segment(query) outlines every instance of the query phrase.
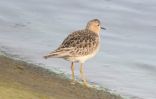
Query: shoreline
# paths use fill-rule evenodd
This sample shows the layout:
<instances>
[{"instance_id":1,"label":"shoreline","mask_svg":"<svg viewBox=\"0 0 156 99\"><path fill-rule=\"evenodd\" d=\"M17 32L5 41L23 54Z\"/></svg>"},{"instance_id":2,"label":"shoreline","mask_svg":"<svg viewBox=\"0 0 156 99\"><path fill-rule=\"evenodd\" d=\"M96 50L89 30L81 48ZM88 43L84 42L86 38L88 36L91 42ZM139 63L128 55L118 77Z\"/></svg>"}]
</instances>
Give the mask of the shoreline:
<instances>
[{"instance_id":1,"label":"shoreline","mask_svg":"<svg viewBox=\"0 0 156 99\"><path fill-rule=\"evenodd\" d=\"M78 83L74 84L75 85L70 84L70 79L68 79L64 76L66 75L60 75L48 70L33 64L27 63L23 61L19 60L16 60L3 55L0 55L0 98L6 99L10 99L9 96L12 99L123 99L118 95L116 95L106 91L88 87L89 88L84 87L82 84ZM9 92L9 94L6 93Z\"/></svg>"}]
</instances>

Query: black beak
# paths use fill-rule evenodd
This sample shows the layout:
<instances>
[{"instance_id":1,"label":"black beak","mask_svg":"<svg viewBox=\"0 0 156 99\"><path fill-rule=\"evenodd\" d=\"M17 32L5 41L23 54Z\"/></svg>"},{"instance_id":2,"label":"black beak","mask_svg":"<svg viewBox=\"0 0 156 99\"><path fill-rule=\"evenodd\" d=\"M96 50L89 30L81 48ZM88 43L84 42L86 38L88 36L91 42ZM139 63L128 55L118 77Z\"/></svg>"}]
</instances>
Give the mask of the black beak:
<instances>
[{"instance_id":1,"label":"black beak","mask_svg":"<svg viewBox=\"0 0 156 99\"><path fill-rule=\"evenodd\" d=\"M101 29L106 30L106 28L102 27L101 28Z\"/></svg>"}]
</instances>

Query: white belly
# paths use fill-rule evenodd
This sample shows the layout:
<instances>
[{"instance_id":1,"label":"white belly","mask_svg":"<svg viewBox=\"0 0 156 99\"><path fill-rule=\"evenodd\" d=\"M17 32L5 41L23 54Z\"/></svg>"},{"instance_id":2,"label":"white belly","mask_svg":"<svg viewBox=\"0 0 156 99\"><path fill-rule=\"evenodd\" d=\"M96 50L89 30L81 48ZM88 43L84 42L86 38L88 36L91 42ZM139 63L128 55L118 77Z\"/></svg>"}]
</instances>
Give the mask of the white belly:
<instances>
[{"instance_id":1,"label":"white belly","mask_svg":"<svg viewBox=\"0 0 156 99\"><path fill-rule=\"evenodd\" d=\"M88 55L81 56L77 57L69 57L65 59L70 61L83 63L87 60L95 56L99 50L99 46L94 52Z\"/></svg>"}]
</instances>

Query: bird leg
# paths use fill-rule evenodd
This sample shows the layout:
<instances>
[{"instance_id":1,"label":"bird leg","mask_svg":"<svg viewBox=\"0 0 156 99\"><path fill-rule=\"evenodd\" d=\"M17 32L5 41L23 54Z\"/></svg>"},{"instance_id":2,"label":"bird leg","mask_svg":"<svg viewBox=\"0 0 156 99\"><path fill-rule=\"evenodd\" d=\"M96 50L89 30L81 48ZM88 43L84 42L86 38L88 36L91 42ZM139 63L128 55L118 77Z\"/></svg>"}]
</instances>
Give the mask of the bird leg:
<instances>
[{"instance_id":1,"label":"bird leg","mask_svg":"<svg viewBox=\"0 0 156 99\"><path fill-rule=\"evenodd\" d=\"M88 84L86 80L85 73L84 75L83 63L81 63L80 66L80 76L85 86L88 86Z\"/></svg>"},{"instance_id":2,"label":"bird leg","mask_svg":"<svg viewBox=\"0 0 156 99\"><path fill-rule=\"evenodd\" d=\"M75 81L74 68L74 63L72 61L71 65L72 77L72 83L73 85Z\"/></svg>"}]
</instances>

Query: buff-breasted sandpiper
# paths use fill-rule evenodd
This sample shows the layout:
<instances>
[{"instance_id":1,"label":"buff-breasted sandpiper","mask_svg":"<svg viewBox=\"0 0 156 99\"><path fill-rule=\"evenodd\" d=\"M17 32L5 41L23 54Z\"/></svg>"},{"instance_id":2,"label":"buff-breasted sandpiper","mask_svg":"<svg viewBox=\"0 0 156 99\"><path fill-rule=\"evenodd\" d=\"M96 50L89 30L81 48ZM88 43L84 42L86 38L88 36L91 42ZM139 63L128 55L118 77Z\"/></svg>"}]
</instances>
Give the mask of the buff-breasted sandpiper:
<instances>
[{"instance_id":1,"label":"buff-breasted sandpiper","mask_svg":"<svg viewBox=\"0 0 156 99\"><path fill-rule=\"evenodd\" d=\"M75 81L74 70L74 62L79 62L80 64L80 76L84 84L85 85L87 86L88 85L84 74L83 65L85 61L95 56L99 49L100 41L100 30L106 28L101 27L101 23L100 23L99 19L93 19L88 22L85 28L85 29L80 30L73 32L67 36L67 37L59 47L55 50L49 53L48 55L44 56L45 59L53 57L56 58L62 58L71 62L72 79L73 83Z\"/></svg>"}]
</instances>

